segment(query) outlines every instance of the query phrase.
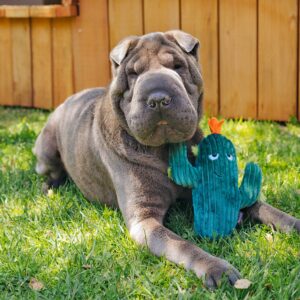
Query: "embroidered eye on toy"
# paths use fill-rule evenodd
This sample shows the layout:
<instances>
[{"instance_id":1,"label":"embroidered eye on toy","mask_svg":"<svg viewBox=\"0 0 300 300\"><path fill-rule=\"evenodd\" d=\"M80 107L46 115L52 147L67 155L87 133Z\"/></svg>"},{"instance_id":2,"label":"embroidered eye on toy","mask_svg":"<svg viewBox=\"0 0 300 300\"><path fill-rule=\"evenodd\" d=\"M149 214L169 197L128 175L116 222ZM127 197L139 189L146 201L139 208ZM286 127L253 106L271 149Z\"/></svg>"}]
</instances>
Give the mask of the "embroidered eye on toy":
<instances>
[{"instance_id":1,"label":"embroidered eye on toy","mask_svg":"<svg viewBox=\"0 0 300 300\"><path fill-rule=\"evenodd\" d=\"M209 126L212 133L203 139L198 146L198 153L195 162L195 167L190 163L187 156L187 148L185 143L175 144L171 144L169 152L170 177L176 184L192 188L192 192L194 213L194 226L195 230L200 236L209 238L229 235L233 231L237 224L240 210L244 208L252 205L256 202L261 189L262 175L260 167L254 163L248 163L245 168L243 180L240 187L238 187L238 173L237 160L235 148L231 141L221 134L221 127L224 121L219 121L215 118L209 119Z\"/></svg>"}]
</instances>

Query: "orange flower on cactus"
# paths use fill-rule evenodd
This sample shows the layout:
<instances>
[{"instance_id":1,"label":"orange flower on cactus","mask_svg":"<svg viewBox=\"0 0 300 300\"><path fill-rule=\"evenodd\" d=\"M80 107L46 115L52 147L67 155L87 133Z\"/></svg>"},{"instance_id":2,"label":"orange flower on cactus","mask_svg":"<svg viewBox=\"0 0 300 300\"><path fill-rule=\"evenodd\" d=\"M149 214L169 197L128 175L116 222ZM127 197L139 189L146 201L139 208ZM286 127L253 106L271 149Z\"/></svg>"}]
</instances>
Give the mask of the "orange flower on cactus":
<instances>
[{"instance_id":1,"label":"orange flower on cactus","mask_svg":"<svg viewBox=\"0 0 300 300\"><path fill-rule=\"evenodd\" d=\"M224 124L224 119L223 119L219 121L218 120L218 119L214 117L210 119L209 118L208 124L210 128L211 133L216 134L221 134L221 129L223 122Z\"/></svg>"}]
</instances>

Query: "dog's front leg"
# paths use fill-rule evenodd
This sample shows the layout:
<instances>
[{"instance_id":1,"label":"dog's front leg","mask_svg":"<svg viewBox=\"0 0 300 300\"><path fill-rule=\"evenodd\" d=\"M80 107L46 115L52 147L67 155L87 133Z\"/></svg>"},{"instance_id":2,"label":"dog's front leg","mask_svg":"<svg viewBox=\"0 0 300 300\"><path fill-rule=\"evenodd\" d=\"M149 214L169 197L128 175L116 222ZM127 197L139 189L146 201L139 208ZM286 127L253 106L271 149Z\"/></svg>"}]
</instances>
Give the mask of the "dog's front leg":
<instances>
[{"instance_id":1,"label":"dog's front leg","mask_svg":"<svg viewBox=\"0 0 300 300\"><path fill-rule=\"evenodd\" d=\"M182 264L186 269L194 271L199 278L204 276L206 287L213 288L217 286L224 275L232 285L240 278L239 272L234 267L224 260L209 254L190 242L183 239L167 228L163 224L163 220L172 202L178 197L182 190L173 184L163 171L167 168L163 165L162 170L137 166L134 168L118 168L119 172L115 172L112 177L115 181L116 190L119 206L131 236L138 244L147 246L152 253L158 256L164 256L169 260L177 264Z\"/></svg>"},{"instance_id":2,"label":"dog's front leg","mask_svg":"<svg viewBox=\"0 0 300 300\"><path fill-rule=\"evenodd\" d=\"M138 243L141 245L145 245L149 248L151 252L158 256L164 256L169 260L177 264L182 264L186 269L190 269L194 271L198 277L205 277L205 285L210 288L215 288L224 274L232 285L240 278L239 272L226 261L211 255L207 253L193 244L181 238L170 230L163 226L162 222L159 218L151 217L151 212L146 219L140 219L138 215L133 219L129 221L129 229L131 237ZM145 208L143 208L143 215L145 212Z\"/></svg>"},{"instance_id":3,"label":"dog's front leg","mask_svg":"<svg viewBox=\"0 0 300 300\"><path fill-rule=\"evenodd\" d=\"M284 232L288 232L294 229L300 234L300 220L281 211L277 209L266 203L259 201L257 201L254 205L244 210L245 212L252 220L261 222L261 223L273 226L275 228L280 230Z\"/></svg>"}]
</instances>

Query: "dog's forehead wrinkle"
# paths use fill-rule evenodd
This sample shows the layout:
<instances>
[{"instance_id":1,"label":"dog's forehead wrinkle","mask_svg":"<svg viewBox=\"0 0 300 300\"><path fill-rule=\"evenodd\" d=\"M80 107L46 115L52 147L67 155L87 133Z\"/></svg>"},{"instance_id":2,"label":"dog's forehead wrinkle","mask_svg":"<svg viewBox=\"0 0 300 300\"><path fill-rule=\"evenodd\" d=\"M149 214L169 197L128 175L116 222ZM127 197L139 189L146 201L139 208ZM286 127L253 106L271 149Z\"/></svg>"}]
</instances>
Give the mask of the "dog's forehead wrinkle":
<instances>
[{"instance_id":1,"label":"dog's forehead wrinkle","mask_svg":"<svg viewBox=\"0 0 300 300\"><path fill-rule=\"evenodd\" d=\"M152 56L157 54L161 46L161 42L156 40L147 40L145 41L141 41L141 44L139 48L139 54L148 55Z\"/></svg>"},{"instance_id":2,"label":"dog's forehead wrinkle","mask_svg":"<svg viewBox=\"0 0 300 300\"><path fill-rule=\"evenodd\" d=\"M172 64L174 61L174 57L171 53L164 51L160 51L158 54L158 58L160 63L163 64Z\"/></svg>"},{"instance_id":3,"label":"dog's forehead wrinkle","mask_svg":"<svg viewBox=\"0 0 300 300\"><path fill-rule=\"evenodd\" d=\"M184 54L179 50L173 47L175 46L170 44L170 42L166 41L165 42L165 38L160 36L157 38L156 34L152 35L151 33L148 38L144 38L140 40L133 53L129 60L127 61L127 65L126 69L134 69L137 73L141 73L150 69L156 69L162 66L166 66L170 67L177 62L187 64L186 58Z\"/></svg>"},{"instance_id":4,"label":"dog's forehead wrinkle","mask_svg":"<svg viewBox=\"0 0 300 300\"><path fill-rule=\"evenodd\" d=\"M134 63L134 69L137 71L135 72L141 73L146 69L148 68L149 64L148 57L146 56L142 56L138 58Z\"/></svg>"},{"instance_id":5,"label":"dog's forehead wrinkle","mask_svg":"<svg viewBox=\"0 0 300 300\"><path fill-rule=\"evenodd\" d=\"M148 54L155 55L157 55L161 48L164 48L170 45L162 33L154 33L145 36L140 40L137 46L138 48L142 48L146 50Z\"/></svg>"}]
</instances>

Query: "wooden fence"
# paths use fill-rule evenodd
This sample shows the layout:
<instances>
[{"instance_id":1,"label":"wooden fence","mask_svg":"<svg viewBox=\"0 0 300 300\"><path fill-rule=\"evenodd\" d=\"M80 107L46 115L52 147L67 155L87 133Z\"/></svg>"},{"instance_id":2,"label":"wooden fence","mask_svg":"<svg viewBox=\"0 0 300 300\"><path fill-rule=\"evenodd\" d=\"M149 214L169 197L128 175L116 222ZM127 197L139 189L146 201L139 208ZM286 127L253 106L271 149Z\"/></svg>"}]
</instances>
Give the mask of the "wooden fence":
<instances>
[{"instance_id":1,"label":"wooden fence","mask_svg":"<svg viewBox=\"0 0 300 300\"><path fill-rule=\"evenodd\" d=\"M200 56L205 84L205 103L206 111L213 115L220 114L226 117L237 117L278 120L288 120L292 115L300 118L299 83L299 12L300 0L87 0L80 0L80 15L76 17L14 17L0 17L0 105L18 105L43 108L53 108L63 101L71 94L84 88L107 85L110 79L109 51L122 38L128 35L141 35L145 33L179 28L196 36L201 42Z\"/></svg>"}]
</instances>

